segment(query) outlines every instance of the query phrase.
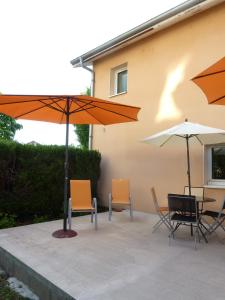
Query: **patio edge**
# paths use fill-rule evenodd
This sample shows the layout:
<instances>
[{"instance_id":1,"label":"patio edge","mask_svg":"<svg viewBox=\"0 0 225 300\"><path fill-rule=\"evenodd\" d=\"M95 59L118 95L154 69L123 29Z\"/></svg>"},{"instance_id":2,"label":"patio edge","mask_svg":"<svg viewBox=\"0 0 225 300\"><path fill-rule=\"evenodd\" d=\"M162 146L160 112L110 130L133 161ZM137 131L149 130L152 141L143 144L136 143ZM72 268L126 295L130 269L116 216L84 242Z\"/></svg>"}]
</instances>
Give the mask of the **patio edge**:
<instances>
[{"instance_id":1,"label":"patio edge","mask_svg":"<svg viewBox=\"0 0 225 300\"><path fill-rule=\"evenodd\" d=\"M25 284L38 296L42 299L49 300L77 300L65 292L55 285L50 281L35 271L27 265L6 250L0 246L0 265L10 276L14 276Z\"/></svg>"}]
</instances>

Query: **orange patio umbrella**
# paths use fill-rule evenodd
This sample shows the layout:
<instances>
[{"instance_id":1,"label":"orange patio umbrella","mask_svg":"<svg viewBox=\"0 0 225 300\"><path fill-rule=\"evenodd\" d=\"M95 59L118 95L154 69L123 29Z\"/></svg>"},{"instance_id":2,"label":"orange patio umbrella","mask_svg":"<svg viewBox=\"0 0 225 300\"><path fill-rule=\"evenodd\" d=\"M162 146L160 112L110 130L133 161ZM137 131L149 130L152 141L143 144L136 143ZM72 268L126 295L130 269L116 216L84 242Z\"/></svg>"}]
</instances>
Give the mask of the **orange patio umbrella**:
<instances>
[{"instance_id":1,"label":"orange patio umbrella","mask_svg":"<svg viewBox=\"0 0 225 300\"><path fill-rule=\"evenodd\" d=\"M56 237L70 237L78 234L74 231L67 229L68 187L69 180L68 175L68 144L69 124L98 124L105 125L128 122L137 121L137 115L140 109L141 108L104 100L84 95L0 95L0 112L10 116L16 119L21 119L52 122L62 124L66 124L65 161L64 197L64 208L63 229L52 233Z\"/></svg>"},{"instance_id":2,"label":"orange patio umbrella","mask_svg":"<svg viewBox=\"0 0 225 300\"><path fill-rule=\"evenodd\" d=\"M225 105L225 57L224 57L218 61L202 72L193 78L192 77L192 81L200 87L206 96L209 104L216 104Z\"/></svg>"}]
</instances>

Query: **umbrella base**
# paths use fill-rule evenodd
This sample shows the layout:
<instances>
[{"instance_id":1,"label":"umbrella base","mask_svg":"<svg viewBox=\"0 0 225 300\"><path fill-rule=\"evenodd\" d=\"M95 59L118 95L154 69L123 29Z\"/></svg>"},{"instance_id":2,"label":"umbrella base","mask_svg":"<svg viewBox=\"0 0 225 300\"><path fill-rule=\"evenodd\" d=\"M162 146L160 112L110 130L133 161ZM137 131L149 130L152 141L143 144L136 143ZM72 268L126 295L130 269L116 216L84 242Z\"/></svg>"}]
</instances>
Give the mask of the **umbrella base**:
<instances>
[{"instance_id":1,"label":"umbrella base","mask_svg":"<svg viewBox=\"0 0 225 300\"><path fill-rule=\"evenodd\" d=\"M72 230L68 230L64 231L63 229L59 230L58 230L54 232L53 232L52 236L56 238L71 238L76 236L79 234L76 231Z\"/></svg>"}]
</instances>

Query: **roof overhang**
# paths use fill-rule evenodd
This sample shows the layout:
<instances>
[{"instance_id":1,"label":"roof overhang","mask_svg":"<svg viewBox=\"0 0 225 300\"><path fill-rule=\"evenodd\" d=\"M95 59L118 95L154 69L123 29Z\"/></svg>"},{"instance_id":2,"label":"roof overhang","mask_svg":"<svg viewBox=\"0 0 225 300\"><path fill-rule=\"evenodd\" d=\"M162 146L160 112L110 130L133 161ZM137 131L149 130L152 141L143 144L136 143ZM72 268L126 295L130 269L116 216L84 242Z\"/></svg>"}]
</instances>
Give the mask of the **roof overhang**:
<instances>
[{"instance_id":1,"label":"roof overhang","mask_svg":"<svg viewBox=\"0 0 225 300\"><path fill-rule=\"evenodd\" d=\"M147 37L170 26L175 24L190 17L194 15L210 8L224 2L224 0L189 0L161 14L138 26L124 33L101 45L87 52L72 60L71 63L73 67L82 67L91 65L97 60L118 50Z\"/></svg>"}]
</instances>

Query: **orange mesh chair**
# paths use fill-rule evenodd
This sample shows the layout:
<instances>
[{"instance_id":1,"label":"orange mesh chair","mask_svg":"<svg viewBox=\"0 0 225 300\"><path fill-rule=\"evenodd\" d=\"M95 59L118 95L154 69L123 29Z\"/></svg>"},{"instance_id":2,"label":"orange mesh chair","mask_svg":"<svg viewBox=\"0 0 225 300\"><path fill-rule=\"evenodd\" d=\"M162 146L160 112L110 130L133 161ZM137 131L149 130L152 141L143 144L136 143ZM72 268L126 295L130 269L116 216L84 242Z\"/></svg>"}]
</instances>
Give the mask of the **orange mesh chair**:
<instances>
[{"instance_id":1,"label":"orange mesh chair","mask_svg":"<svg viewBox=\"0 0 225 300\"><path fill-rule=\"evenodd\" d=\"M156 194L155 189L153 186L151 189L152 197L155 209L160 219L159 220L153 227L153 231L151 232L155 232L163 223L170 231L171 229L169 221L169 209L170 208L166 207L159 206L158 201Z\"/></svg>"},{"instance_id":2,"label":"orange mesh chair","mask_svg":"<svg viewBox=\"0 0 225 300\"><path fill-rule=\"evenodd\" d=\"M97 201L94 197L92 201L91 192L91 185L90 180L70 180L70 195L68 211L68 217L69 229L71 229L72 219L72 212L91 212L91 221L93 224L93 219L95 216L95 228L97 231Z\"/></svg>"},{"instance_id":3,"label":"orange mesh chair","mask_svg":"<svg viewBox=\"0 0 225 300\"><path fill-rule=\"evenodd\" d=\"M129 206L130 210L130 216L132 221L133 219L133 205L132 200L130 195L129 186L129 180L127 179L112 179L112 193L109 194L109 221L111 221L112 211L112 206L113 204L117 204Z\"/></svg>"}]
</instances>

